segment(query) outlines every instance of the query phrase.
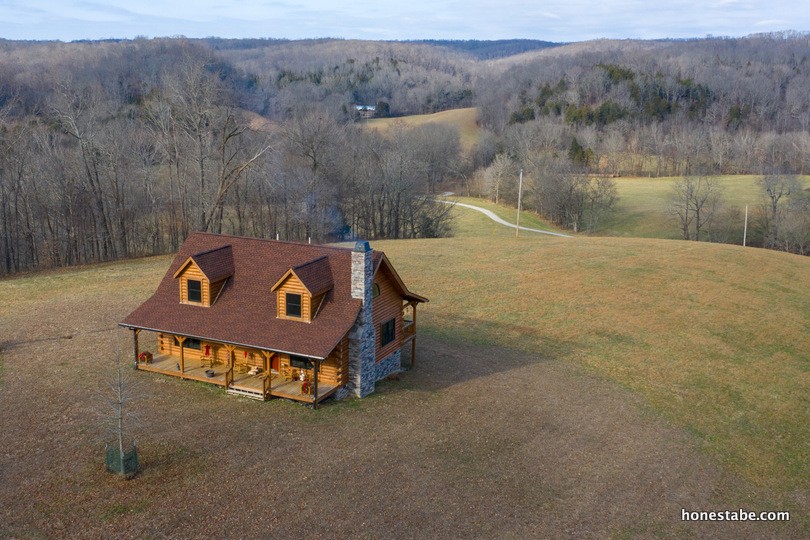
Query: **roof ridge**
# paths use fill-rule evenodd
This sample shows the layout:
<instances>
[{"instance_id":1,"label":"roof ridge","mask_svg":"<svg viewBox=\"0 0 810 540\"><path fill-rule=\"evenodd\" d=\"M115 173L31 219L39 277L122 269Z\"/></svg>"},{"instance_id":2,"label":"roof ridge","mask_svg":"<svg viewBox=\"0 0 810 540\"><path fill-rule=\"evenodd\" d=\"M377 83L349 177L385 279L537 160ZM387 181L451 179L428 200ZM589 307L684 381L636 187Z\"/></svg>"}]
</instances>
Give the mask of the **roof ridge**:
<instances>
[{"instance_id":1,"label":"roof ridge","mask_svg":"<svg viewBox=\"0 0 810 540\"><path fill-rule=\"evenodd\" d=\"M223 249L228 248L232 248L232 244L227 244L222 246L221 246L204 251L192 254L190 257L196 257L204 255Z\"/></svg>"},{"instance_id":2,"label":"roof ridge","mask_svg":"<svg viewBox=\"0 0 810 540\"><path fill-rule=\"evenodd\" d=\"M353 248L349 247L332 246L324 244L312 244L296 241L282 240L278 240L271 238L265 238L227 234L197 231L193 231L189 236L194 235L200 235L231 238L243 240L251 240L263 242L270 242L307 247L336 250L344 252L348 251L352 251Z\"/></svg>"},{"instance_id":3,"label":"roof ridge","mask_svg":"<svg viewBox=\"0 0 810 540\"><path fill-rule=\"evenodd\" d=\"M296 270L317 262L323 259L324 259L328 260L329 258L326 254L321 256L313 259L293 267L291 267L292 270Z\"/></svg>"}]
</instances>

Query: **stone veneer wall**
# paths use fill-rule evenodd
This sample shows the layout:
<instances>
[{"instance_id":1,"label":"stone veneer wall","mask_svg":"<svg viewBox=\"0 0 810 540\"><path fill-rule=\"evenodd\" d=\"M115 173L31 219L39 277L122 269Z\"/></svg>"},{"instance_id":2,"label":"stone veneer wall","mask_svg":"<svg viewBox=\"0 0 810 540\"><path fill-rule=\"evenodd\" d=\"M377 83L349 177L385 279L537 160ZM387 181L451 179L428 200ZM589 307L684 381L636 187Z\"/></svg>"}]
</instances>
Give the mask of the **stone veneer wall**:
<instances>
[{"instance_id":1,"label":"stone veneer wall","mask_svg":"<svg viewBox=\"0 0 810 540\"><path fill-rule=\"evenodd\" d=\"M375 369L375 381L380 380L394 373L401 371L401 349L399 349L376 364Z\"/></svg>"},{"instance_id":2,"label":"stone veneer wall","mask_svg":"<svg viewBox=\"0 0 810 540\"><path fill-rule=\"evenodd\" d=\"M352 297L362 300L362 306L356 322L349 334L349 363L348 392L358 397L364 397L373 392L376 372L375 359L375 337L372 319L372 303L373 269L372 251L367 242L357 242L351 254L352 267L351 274L351 289Z\"/></svg>"},{"instance_id":3,"label":"stone veneer wall","mask_svg":"<svg viewBox=\"0 0 810 540\"><path fill-rule=\"evenodd\" d=\"M374 374L373 378L375 382L385 378L392 374L402 371L401 360L401 349L399 349L374 365ZM341 400L354 394L353 388L350 388L350 384L337 390L333 395L335 400Z\"/></svg>"}]
</instances>

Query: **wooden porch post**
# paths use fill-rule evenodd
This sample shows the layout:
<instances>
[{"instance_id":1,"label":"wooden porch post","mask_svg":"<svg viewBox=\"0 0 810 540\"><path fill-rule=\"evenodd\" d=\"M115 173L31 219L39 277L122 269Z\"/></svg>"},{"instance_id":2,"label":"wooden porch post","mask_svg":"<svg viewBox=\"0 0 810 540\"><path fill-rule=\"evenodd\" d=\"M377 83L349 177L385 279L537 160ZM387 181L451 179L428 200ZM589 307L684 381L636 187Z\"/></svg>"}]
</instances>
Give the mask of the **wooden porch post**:
<instances>
[{"instance_id":1,"label":"wooden porch post","mask_svg":"<svg viewBox=\"0 0 810 540\"><path fill-rule=\"evenodd\" d=\"M142 329L134 328L133 327L134 353L134 368L136 369L138 368L139 346L139 334Z\"/></svg>"},{"instance_id":2,"label":"wooden porch post","mask_svg":"<svg viewBox=\"0 0 810 540\"><path fill-rule=\"evenodd\" d=\"M318 372L319 362L316 358L313 363L313 370L314 388L313 409L317 409L318 401Z\"/></svg>"},{"instance_id":3,"label":"wooden porch post","mask_svg":"<svg viewBox=\"0 0 810 540\"><path fill-rule=\"evenodd\" d=\"M178 340L180 348L180 363L179 361L181 375L182 374L184 373L184 347L183 345L184 341L188 338L181 336L177 336L176 339Z\"/></svg>"},{"instance_id":4,"label":"wooden porch post","mask_svg":"<svg viewBox=\"0 0 810 540\"><path fill-rule=\"evenodd\" d=\"M415 364L415 358L416 336L416 315L417 307L418 303L414 302L413 305L413 322L412 320L413 328L413 333L411 353L411 369L413 369Z\"/></svg>"},{"instance_id":5,"label":"wooden porch post","mask_svg":"<svg viewBox=\"0 0 810 540\"><path fill-rule=\"evenodd\" d=\"M266 351L261 351L264 359L264 371L266 376L264 380L263 389L264 398L267 399L271 386L271 372L270 368L271 364L271 357L273 353Z\"/></svg>"},{"instance_id":6,"label":"wooden porch post","mask_svg":"<svg viewBox=\"0 0 810 540\"><path fill-rule=\"evenodd\" d=\"M234 358L234 351L236 347L225 343L225 347L228 352L228 370L226 371L225 384L227 389L233 381L233 369L235 361Z\"/></svg>"}]
</instances>

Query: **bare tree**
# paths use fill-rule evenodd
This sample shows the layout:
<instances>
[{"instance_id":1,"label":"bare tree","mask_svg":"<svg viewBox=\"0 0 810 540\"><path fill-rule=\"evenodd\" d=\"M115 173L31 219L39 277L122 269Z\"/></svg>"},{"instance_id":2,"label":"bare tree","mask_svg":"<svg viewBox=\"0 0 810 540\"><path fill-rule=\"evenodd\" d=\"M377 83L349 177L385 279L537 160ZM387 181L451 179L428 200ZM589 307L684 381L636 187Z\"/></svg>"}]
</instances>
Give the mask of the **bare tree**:
<instances>
[{"instance_id":1,"label":"bare tree","mask_svg":"<svg viewBox=\"0 0 810 540\"><path fill-rule=\"evenodd\" d=\"M131 426L135 421L135 416L130 409L130 405L138 396L137 384L132 378L133 372L129 364L124 362L120 348L115 354L112 372L101 397L106 406L107 413L104 417L107 432L114 440L112 447L108 444L106 450L106 457L108 469L128 479L135 475L138 469L137 449L130 433Z\"/></svg>"},{"instance_id":2,"label":"bare tree","mask_svg":"<svg viewBox=\"0 0 810 540\"><path fill-rule=\"evenodd\" d=\"M801 184L795 175L786 175L772 174L762 177L760 182L766 197L766 203L767 205L765 243L766 247L775 248L778 246L780 235L780 228L784 217L783 206L779 202L788 198L793 194L801 191Z\"/></svg>"},{"instance_id":3,"label":"bare tree","mask_svg":"<svg viewBox=\"0 0 810 540\"><path fill-rule=\"evenodd\" d=\"M328 188L328 177L331 173L330 168L344 138L343 129L326 110L316 108L302 111L287 122L283 134L290 156L300 161L307 172L306 223L306 236L320 240L324 234L321 228L322 214L327 205L323 199Z\"/></svg>"},{"instance_id":4,"label":"bare tree","mask_svg":"<svg viewBox=\"0 0 810 540\"><path fill-rule=\"evenodd\" d=\"M681 234L683 240L691 240L691 224L694 218L691 208L692 193L694 189L693 183L688 181L687 177L682 177L673 184L669 202L670 212L677 221Z\"/></svg>"},{"instance_id":5,"label":"bare tree","mask_svg":"<svg viewBox=\"0 0 810 540\"><path fill-rule=\"evenodd\" d=\"M90 86L83 88L76 88L72 83L65 83L60 86L55 100L52 105L52 114L65 134L73 138L79 144L81 165L92 199L92 206L95 211L96 224L100 234L96 236L101 260L113 259L118 257L112 231L113 227L105 202L104 169L104 154L101 148L99 119L109 111L104 111L105 105L97 87Z\"/></svg>"},{"instance_id":6,"label":"bare tree","mask_svg":"<svg viewBox=\"0 0 810 540\"><path fill-rule=\"evenodd\" d=\"M701 236L712 223L722 203L722 187L716 178L704 176L683 176L674 183L670 197L670 212L675 217L684 240L701 240Z\"/></svg>"},{"instance_id":7,"label":"bare tree","mask_svg":"<svg viewBox=\"0 0 810 540\"><path fill-rule=\"evenodd\" d=\"M697 176L695 182L696 186L692 193L692 207L694 214L695 238L696 242L701 240L701 233L710 227L718 210L722 204L722 187L716 178L705 176Z\"/></svg>"},{"instance_id":8,"label":"bare tree","mask_svg":"<svg viewBox=\"0 0 810 540\"><path fill-rule=\"evenodd\" d=\"M790 199L788 203L787 214L781 229L780 237L780 244L784 250L804 255L810 254L810 191L800 191L791 195Z\"/></svg>"},{"instance_id":9,"label":"bare tree","mask_svg":"<svg viewBox=\"0 0 810 540\"><path fill-rule=\"evenodd\" d=\"M516 189L509 189L503 190L503 185L506 184L511 188L518 171L515 162L505 154L498 154L490 166L484 172L484 176L486 184L486 191L489 197L497 204L501 202L501 198L505 190L511 194Z\"/></svg>"},{"instance_id":10,"label":"bare tree","mask_svg":"<svg viewBox=\"0 0 810 540\"><path fill-rule=\"evenodd\" d=\"M596 230L602 217L608 212L614 208L619 199L616 182L609 178L601 177L589 179L587 190L587 231L592 232Z\"/></svg>"}]
</instances>

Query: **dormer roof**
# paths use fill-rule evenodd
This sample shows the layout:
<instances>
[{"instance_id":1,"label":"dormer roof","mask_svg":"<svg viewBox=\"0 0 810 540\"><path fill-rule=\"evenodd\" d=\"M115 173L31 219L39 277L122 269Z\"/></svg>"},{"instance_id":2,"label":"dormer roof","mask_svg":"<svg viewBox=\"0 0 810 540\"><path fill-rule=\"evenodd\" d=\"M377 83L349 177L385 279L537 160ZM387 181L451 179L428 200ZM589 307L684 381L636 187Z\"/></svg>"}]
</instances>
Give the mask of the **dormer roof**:
<instances>
[{"instance_id":1,"label":"dormer roof","mask_svg":"<svg viewBox=\"0 0 810 540\"><path fill-rule=\"evenodd\" d=\"M195 264L211 283L214 283L232 276L234 272L234 265L232 244L228 244L223 246L196 253L188 257L174 274L174 278L179 277L191 263Z\"/></svg>"},{"instance_id":2,"label":"dormer roof","mask_svg":"<svg viewBox=\"0 0 810 540\"><path fill-rule=\"evenodd\" d=\"M296 276L313 298L333 288L334 282L332 273L327 256L322 256L289 269L284 274L271 288L271 292L277 289L292 275Z\"/></svg>"}]
</instances>

